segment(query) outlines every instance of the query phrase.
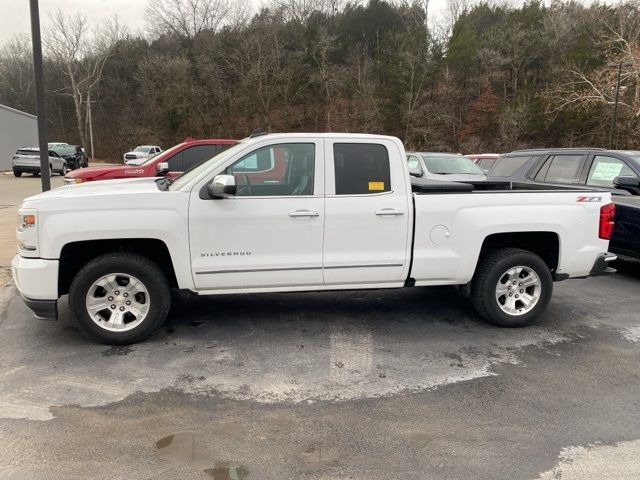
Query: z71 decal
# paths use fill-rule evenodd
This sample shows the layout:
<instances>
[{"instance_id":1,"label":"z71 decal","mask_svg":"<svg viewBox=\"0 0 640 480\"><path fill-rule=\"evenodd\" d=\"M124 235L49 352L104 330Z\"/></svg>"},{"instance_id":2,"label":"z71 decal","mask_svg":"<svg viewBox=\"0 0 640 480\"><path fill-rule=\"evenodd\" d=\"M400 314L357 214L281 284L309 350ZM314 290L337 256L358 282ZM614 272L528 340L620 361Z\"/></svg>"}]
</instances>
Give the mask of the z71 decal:
<instances>
[{"instance_id":1,"label":"z71 decal","mask_svg":"<svg viewBox=\"0 0 640 480\"><path fill-rule=\"evenodd\" d=\"M576 201L579 202L600 202L602 201L602 197L600 196L578 196Z\"/></svg>"}]
</instances>

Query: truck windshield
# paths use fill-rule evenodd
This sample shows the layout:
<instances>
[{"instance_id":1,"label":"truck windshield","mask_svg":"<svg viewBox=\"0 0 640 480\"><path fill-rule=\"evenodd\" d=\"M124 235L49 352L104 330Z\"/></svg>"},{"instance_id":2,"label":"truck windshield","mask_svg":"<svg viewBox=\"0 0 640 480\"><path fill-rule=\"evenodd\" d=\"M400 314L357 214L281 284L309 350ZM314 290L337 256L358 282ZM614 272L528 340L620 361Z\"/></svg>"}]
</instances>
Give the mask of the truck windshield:
<instances>
[{"instance_id":1,"label":"truck windshield","mask_svg":"<svg viewBox=\"0 0 640 480\"><path fill-rule=\"evenodd\" d=\"M245 144L241 141L233 146L215 155L209 159L203 162L198 164L184 172L181 176L177 177L170 185L169 190L178 190L203 173L214 168L219 164L225 161Z\"/></svg>"},{"instance_id":2,"label":"truck windshield","mask_svg":"<svg viewBox=\"0 0 640 480\"><path fill-rule=\"evenodd\" d=\"M465 157L458 155L422 155L427 169L430 173L437 174L461 174L484 175L484 172L471 160Z\"/></svg>"}]
</instances>

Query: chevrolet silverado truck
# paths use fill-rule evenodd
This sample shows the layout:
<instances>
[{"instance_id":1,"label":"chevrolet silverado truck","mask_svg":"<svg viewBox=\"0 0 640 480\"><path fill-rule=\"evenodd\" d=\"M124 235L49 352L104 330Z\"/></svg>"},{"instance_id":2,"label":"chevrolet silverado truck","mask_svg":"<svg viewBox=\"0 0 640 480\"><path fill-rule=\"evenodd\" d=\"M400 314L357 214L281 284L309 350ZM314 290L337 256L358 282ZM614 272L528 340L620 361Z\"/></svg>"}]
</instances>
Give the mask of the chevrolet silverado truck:
<instances>
[{"instance_id":1,"label":"chevrolet silverado truck","mask_svg":"<svg viewBox=\"0 0 640 480\"><path fill-rule=\"evenodd\" d=\"M37 318L57 319L57 300L67 293L71 316L85 335L101 343L124 344L143 340L163 323L171 306L171 288L182 289L205 295L356 289L384 289L441 285L459 286L483 318L500 327L526 326L543 312L551 297L554 281L612 272L606 265L616 257L606 252L613 227L614 208L608 192L553 189L531 191L507 182L469 184L411 178L403 144L395 137L358 134L262 134L245 139L176 178L109 180L91 185L69 185L25 199L19 209L17 233L19 252L12 262L13 278L20 293Z\"/></svg>"}]
</instances>

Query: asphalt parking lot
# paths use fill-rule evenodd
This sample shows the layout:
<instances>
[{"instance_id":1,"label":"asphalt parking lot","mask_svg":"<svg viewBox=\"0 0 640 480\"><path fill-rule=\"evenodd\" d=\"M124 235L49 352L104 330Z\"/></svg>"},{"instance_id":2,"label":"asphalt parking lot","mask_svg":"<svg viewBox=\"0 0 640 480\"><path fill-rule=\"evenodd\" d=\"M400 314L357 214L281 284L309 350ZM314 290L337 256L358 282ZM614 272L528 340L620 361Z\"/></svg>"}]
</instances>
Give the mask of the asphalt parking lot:
<instances>
[{"instance_id":1,"label":"asphalt parking lot","mask_svg":"<svg viewBox=\"0 0 640 480\"><path fill-rule=\"evenodd\" d=\"M640 321L637 304L640 287L640 269L628 268L619 275L558 283L552 301L539 326L522 329L500 329L481 322L467 301L451 288L417 288L401 290L219 296L212 298L177 298L165 326L148 341L124 348L89 343L70 322L66 301L63 297L59 322L36 322L18 297L5 271L0 287L0 479L116 478L313 479L591 479L640 477ZM0 175L0 202L8 205L18 193L9 198ZM12 193L26 187L11 177Z\"/></svg>"}]
</instances>

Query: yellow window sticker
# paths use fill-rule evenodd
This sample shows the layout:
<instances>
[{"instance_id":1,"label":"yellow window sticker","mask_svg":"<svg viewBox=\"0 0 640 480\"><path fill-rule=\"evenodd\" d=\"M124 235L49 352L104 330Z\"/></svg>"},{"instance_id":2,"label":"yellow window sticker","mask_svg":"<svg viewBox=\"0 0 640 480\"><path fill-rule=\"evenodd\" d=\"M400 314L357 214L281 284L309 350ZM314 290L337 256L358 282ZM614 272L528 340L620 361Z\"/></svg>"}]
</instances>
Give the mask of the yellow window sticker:
<instances>
[{"instance_id":1,"label":"yellow window sticker","mask_svg":"<svg viewBox=\"0 0 640 480\"><path fill-rule=\"evenodd\" d=\"M384 182L375 181L371 181L368 183L368 187L370 191L384 191Z\"/></svg>"}]
</instances>

